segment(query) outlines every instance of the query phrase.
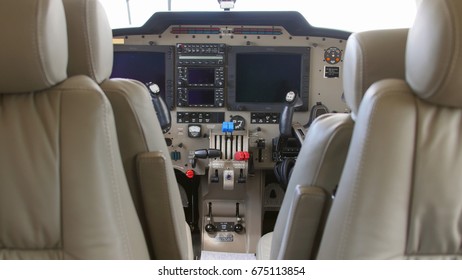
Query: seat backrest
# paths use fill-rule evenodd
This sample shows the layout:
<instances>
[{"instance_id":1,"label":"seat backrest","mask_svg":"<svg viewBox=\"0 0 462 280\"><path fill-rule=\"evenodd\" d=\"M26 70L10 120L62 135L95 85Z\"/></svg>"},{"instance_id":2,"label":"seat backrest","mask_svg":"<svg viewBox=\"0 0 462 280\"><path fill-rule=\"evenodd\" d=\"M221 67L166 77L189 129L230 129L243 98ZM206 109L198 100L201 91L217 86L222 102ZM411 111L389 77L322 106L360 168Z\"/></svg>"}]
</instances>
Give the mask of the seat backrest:
<instances>
[{"instance_id":1,"label":"seat backrest","mask_svg":"<svg viewBox=\"0 0 462 280\"><path fill-rule=\"evenodd\" d=\"M147 245L129 191L118 149L118 144L112 110L108 100L94 81L84 76L68 78L66 72L68 57L67 35L65 15L62 0L2 0L0 4L0 29L3 37L0 47L0 232L0 259L148 259Z\"/></svg>"},{"instance_id":2,"label":"seat backrest","mask_svg":"<svg viewBox=\"0 0 462 280\"><path fill-rule=\"evenodd\" d=\"M462 168L462 74L459 66L462 61L462 43L460 35L462 31L462 2L458 0L423 0L419 7L414 25L409 31L405 57L405 79L391 79L379 81L370 87L360 105L352 140L335 201L329 215L318 255L319 259L399 259L462 258L461 244L462 236L461 226Z\"/></svg>"},{"instance_id":3,"label":"seat backrest","mask_svg":"<svg viewBox=\"0 0 462 280\"><path fill-rule=\"evenodd\" d=\"M274 228L269 259L312 259L316 256L325 221L330 208L331 200L338 185L345 161L354 125L354 119L362 97L368 87L377 80L388 78L404 78L404 56L408 29L403 29L371 31L351 35L348 41L345 53L343 77L344 89L347 102L352 111L351 115L342 113L322 115L315 120L309 129L296 163Z\"/></svg>"},{"instance_id":4,"label":"seat backrest","mask_svg":"<svg viewBox=\"0 0 462 280\"><path fill-rule=\"evenodd\" d=\"M104 9L97 0L64 0L68 26L69 48L69 64L68 71L69 75L87 75L97 82L110 100L114 112L121 154L125 171L137 211L140 217L150 250L151 258L156 259L193 259L190 229L186 222L179 189L163 134L156 116L149 93L145 85L138 81L126 79L109 79L112 70L113 56L112 32Z\"/></svg>"}]
</instances>

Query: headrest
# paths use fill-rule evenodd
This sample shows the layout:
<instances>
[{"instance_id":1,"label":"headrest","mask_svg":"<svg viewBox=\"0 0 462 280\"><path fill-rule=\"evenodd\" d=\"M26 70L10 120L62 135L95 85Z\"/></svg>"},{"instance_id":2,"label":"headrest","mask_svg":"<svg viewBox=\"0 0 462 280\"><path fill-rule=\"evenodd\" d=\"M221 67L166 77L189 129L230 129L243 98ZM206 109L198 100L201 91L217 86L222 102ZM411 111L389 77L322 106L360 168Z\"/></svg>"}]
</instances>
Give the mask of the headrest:
<instances>
[{"instance_id":1,"label":"headrest","mask_svg":"<svg viewBox=\"0 0 462 280\"><path fill-rule=\"evenodd\" d=\"M462 69L460 66L462 62L462 1L458 0L424 0L421 3L417 12L416 19L409 32L406 56L406 79L409 85L418 96L428 101L439 105L457 107L462 107Z\"/></svg>"},{"instance_id":2,"label":"headrest","mask_svg":"<svg viewBox=\"0 0 462 280\"><path fill-rule=\"evenodd\" d=\"M349 38L347 44L344 57L343 82L345 99L352 112L352 117L355 119L362 98L369 87L375 82L384 79L394 78L405 79L405 52L408 29L394 29L392 30L381 30L361 32L352 34Z\"/></svg>"},{"instance_id":3,"label":"headrest","mask_svg":"<svg viewBox=\"0 0 462 280\"><path fill-rule=\"evenodd\" d=\"M98 83L100 83L110 77L112 71L113 57L112 32L104 9L98 0L63 0L67 18L69 45L69 55L68 76L79 75L86 75L90 77Z\"/></svg>"},{"instance_id":4,"label":"headrest","mask_svg":"<svg viewBox=\"0 0 462 280\"><path fill-rule=\"evenodd\" d=\"M68 53L66 23L62 0L1 0L0 5L0 32L2 39L0 46L0 94L19 93L43 90L59 83L68 78L66 73Z\"/></svg>"}]
</instances>

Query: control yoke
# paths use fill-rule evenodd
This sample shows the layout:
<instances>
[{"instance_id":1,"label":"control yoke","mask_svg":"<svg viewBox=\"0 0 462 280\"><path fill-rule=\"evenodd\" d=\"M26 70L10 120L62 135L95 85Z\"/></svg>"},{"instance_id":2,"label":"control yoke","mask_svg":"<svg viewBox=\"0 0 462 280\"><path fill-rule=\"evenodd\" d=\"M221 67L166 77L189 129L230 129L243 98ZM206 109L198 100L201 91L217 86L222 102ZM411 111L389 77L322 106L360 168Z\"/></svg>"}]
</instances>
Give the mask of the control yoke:
<instances>
[{"instance_id":1,"label":"control yoke","mask_svg":"<svg viewBox=\"0 0 462 280\"><path fill-rule=\"evenodd\" d=\"M171 115L169 110L165 102L160 95L160 90L157 84L150 82L146 84L146 85L151 95L153 105L159 122L163 133L165 133L169 131L171 127Z\"/></svg>"},{"instance_id":2,"label":"control yoke","mask_svg":"<svg viewBox=\"0 0 462 280\"><path fill-rule=\"evenodd\" d=\"M286 103L280 117L279 129L280 133L279 137L273 139L273 160L277 161L274 168L276 177L283 187L286 188L289 180L292 168L295 163L295 159L298 155L300 148L300 144L298 140L292 137L292 124L295 108L302 106L303 102L299 96L295 92L291 91L286 94Z\"/></svg>"},{"instance_id":3,"label":"control yoke","mask_svg":"<svg viewBox=\"0 0 462 280\"><path fill-rule=\"evenodd\" d=\"M292 124L293 116L295 108L299 107L303 105L303 101L302 100L295 92L291 91L286 94L286 99L285 97L286 103L280 117L279 129L280 133L280 137L288 138L292 136Z\"/></svg>"}]
</instances>

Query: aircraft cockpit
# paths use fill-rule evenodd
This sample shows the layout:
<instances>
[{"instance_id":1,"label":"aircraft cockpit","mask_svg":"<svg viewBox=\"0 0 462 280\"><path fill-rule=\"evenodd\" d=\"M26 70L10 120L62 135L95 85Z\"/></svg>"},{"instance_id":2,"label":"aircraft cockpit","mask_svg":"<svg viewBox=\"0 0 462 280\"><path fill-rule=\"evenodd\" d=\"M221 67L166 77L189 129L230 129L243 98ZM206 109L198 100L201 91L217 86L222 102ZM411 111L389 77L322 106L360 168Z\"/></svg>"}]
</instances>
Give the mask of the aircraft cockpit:
<instances>
[{"instance_id":1,"label":"aircraft cockpit","mask_svg":"<svg viewBox=\"0 0 462 280\"><path fill-rule=\"evenodd\" d=\"M318 116L327 113L350 112L343 97L342 77L344 52L350 32L312 26L301 13L294 11L232 11L236 1L218 1L224 11L208 12L157 12L141 27L117 29L113 30L114 58L112 78L130 78L146 83L155 83L159 89L158 94L164 103L160 108L162 120L169 120L164 136L179 184L186 218L192 230L197 258L203 252L225 252L255 254L260 237L273 229L291 173L310 123Z\"/></svg>"}]
</instances>

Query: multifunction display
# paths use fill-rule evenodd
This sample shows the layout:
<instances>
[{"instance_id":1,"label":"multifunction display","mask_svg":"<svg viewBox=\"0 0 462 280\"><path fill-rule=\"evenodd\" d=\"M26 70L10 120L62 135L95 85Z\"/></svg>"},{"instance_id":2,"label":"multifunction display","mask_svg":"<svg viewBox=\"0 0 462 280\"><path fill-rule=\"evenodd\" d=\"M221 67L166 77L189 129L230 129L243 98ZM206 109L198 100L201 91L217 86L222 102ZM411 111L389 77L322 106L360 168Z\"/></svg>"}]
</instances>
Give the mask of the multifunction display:
<instances>
[{"instance_id":1,"label":"multifunction display","mask_svg":"<svg viewBox=\"0 0 462 280\"><path fill-rule=\"evenodd\" d=\"M224 67L226 56L226 46L223 44L184 44L180 43L176 45L176 69L177 83L176 87L177 97L177 106L182 107L224 107L224 96L225 74Z\"/></svg>"}]
</instances>

